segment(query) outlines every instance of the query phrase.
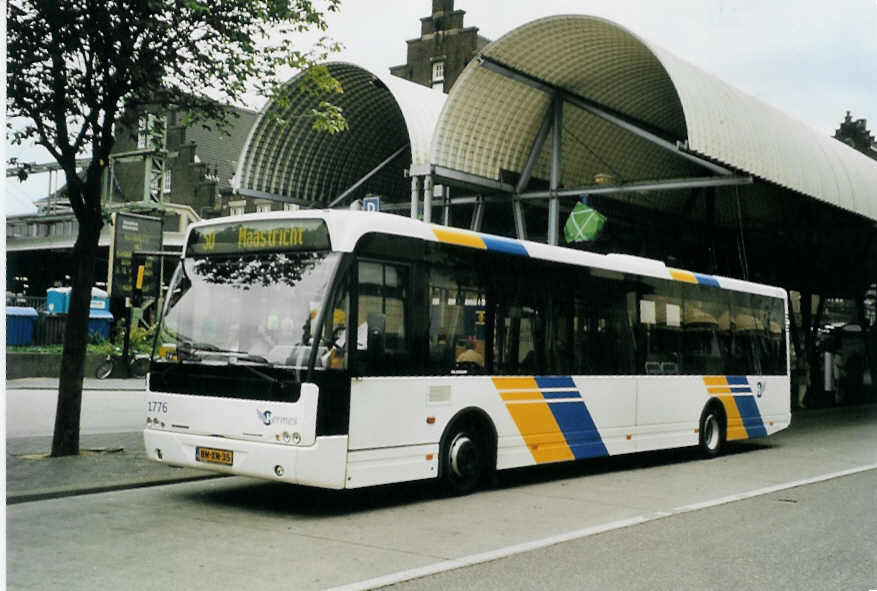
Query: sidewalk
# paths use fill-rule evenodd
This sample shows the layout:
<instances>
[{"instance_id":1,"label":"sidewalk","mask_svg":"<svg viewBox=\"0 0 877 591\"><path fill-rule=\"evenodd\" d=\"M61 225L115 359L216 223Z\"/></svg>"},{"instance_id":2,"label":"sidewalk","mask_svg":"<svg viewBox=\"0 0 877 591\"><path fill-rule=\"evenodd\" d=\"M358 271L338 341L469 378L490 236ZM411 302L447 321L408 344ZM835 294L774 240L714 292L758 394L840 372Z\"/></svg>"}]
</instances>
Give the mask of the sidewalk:
<instances>
[{"instance_id":1,"label":"sidewalk","mask_svg":"<svg viewBox=\"0 0 877 591\"><path fill-rule=\"evenodd\" d=\"M108 434L81 434L80 439L80 456L49 458L52 440L51 436L10 438L6 442L6 477L7 505L38 500L210 478L218 476L214 473L191 469L174 468L147 460L141 431ZM117 390L144 391L145 378L99 380L92 378L85 378L83 390ZM57 389L58 378L22 378L5 382L7 390Z\"/></svg>"},{"instance_id":2,"label":"sidewalk","mask_svg":"<svg viewBox=\"0 0 877 591\"><path fill-rule=\"evenodd\" d=\"M146 384L146 378L115 379L107 379L101 380L86 377L83 382L83 390L137 390L141 391L145 390ZM6 381L6 390L21 389L58 389L59 378L45 377L30 377Z\"/></svg>"},{"instance_id":3,"label":"sidewalk","mask_svg":"<svg viewBox=\"0 0 877 591\"><path fill-rule=\"evenodd\" d=\"M48 457L51 446L52 437L33 437L9 439L6 443L6 473L7 505L24 502L84 494L181 482L216 477L215 473L185 468L173 468L147 459L141 432L112 434L80 435L80 456L54 458Z\"/></svg>"}]
</instances>

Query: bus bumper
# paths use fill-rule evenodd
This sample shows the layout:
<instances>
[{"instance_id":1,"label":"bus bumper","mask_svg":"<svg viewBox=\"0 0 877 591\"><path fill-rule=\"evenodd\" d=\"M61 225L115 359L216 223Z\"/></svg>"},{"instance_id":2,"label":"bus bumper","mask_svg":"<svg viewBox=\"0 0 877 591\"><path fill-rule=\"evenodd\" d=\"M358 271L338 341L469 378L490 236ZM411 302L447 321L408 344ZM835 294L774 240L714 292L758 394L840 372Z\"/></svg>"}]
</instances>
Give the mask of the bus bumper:
<instances>
[{"instance_id":1,"label":"bus bumper","mask_svg":"<svg viewBox=\"0 0 877 591\"><path fill-rule=\"evenodd\" d=\"M174 466L202 469L223 473L340 490L345 487L346 475L347 435L318 437L312 446L302 447L246 441L217 437L184 434L159 430L145 429L144 442L148 458L154 461ZM207 448L221 452L231 452L230 456L223 453L221 457L230 459L231 465L204 462L198 460L198 448Z\"/></svg>"}]
</instances>

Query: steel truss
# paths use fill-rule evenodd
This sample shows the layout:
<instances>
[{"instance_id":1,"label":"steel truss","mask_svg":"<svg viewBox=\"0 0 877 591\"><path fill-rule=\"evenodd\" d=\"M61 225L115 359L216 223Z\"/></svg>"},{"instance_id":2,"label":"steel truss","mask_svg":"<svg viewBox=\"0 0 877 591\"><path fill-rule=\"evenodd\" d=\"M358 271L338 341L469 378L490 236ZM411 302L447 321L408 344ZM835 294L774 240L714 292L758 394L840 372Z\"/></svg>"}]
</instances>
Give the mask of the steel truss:
<instances>
[{"instance_id":1,"label":"steel truss","mask_svg":"<svg viewBox=\"0 0 877 591\"><path fill-rule=\"evenodd\" d=\"M430 221L432 205L432 185L441 185L443 189L443 222L448 223L452 205L474 205L471 229L480 230L485 208L487 202L512 202L516 234L521 240L528 237L522 205L527 202L547 202L548 210L547 240L549 244L558 244L560 209L560 199L584 195L606 195L618 193L698 189L753 184L753 177L742 175L687 150L686 143L668 137L666 133L630 116L486 56L480 56L477 63L490 71L549 94L552 98L536 134L519 180L515 185L437 165L412 166L409 172L412 178L411 216L416 218L419 212L420 195L423 195L423 220ZM659 179L615 184L610 186L598 184L560 190L563 160L562 147L562 116L564 104L572 105L683 159L694 163L713 174L709 176L674 179ZM550 135L551 141L551 173L548 190L526 191L536 163ZM471 193L471 196L447 198L448 187Z\"/></svg>"}]
</instances>

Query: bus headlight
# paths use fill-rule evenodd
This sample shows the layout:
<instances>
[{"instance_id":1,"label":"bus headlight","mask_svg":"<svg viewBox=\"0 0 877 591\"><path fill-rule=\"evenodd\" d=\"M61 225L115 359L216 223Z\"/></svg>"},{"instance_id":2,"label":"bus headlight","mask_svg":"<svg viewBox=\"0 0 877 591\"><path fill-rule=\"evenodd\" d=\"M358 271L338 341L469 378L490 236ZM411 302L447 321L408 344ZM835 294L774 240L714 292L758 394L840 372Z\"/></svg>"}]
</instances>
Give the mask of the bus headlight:
<instances>
[{"instance_id":1,"label":"bus headlight","mask_svg":"<svg viewBox=\"0 0 877 591\"><path fill-rule=\"evenodd\" d=\"M300 444L301 440L301 434L298 432L293 432L292 436L292 440L295 445L296 445Z\"/></svg>"}]
</instances>

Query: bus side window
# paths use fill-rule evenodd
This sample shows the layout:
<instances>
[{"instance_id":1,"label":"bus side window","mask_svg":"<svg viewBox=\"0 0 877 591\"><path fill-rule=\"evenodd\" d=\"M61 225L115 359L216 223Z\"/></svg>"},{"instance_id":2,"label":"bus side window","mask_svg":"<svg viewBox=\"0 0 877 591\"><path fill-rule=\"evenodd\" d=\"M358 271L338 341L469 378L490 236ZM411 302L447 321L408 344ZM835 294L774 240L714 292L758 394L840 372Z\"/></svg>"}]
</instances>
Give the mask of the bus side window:
<instances>
[{"instance_id":1,"label":"bus side window","mask_svg":"<svg viewBox=\"0 0 877 591\"><path fill-rule=\"evenodd\" d=\"M562 290L558 290L563 293L554 292L549 300L548 327L546 335L546 343L548 347L547 359L549 372L555 375L568 375L572 373L574 352L573 348L575 323L572 299Z\"/></svg>"},{"instance_id":2,"label":"bus side window","mask_svg":"<svg viewBox=\"0 0 877 591\"><path fill-rule=\"evenodd\" d=\"M587 359L584 360L589 374L618 375L629 375L643 371L634 369L636 359L637 341L634 333L637 314L637 300L636 293L621 273L596 269L592 269L589 276L583 276L580 283L576 286L576 296L584 301Z\"/></svg>"},{"instance_id":3,"label":"bus side window","mask_svg":"<svg viewBox=\"0 0 877 591\"><path fill-rule=\"evenodd\" d=\"M690 375L720 375L726 373L727 367L726 359L730 340L729 301L727 293L710 286L686 284L682 285L683 305L682 317L683 329L682 351L683 355L683 373Z\"/></svg>"},{"instance_id":4,"label":"bus side window","mask_svg":"<svg viewBox=\"0 0 877 591\"><path fill-rule=\"evenodd\" d=\"M503 299L494 306L495 317L493 358L495 373L504 374L540 375L548 372L546 353L546 306L542 298L546 291L531 278L526 279L527 286L511 284L512 280L509 276L505 290L499 290Z\"/></svg>"},{"instance_id":5,"label":"bus side window","mask_svg":"<svg viewBox=\"0 0 877 591\"><path fill-rule=\"evenodd\" d=\"M349 315L349 275L343 282L335 296L334 300L324 316L324 322L321 334L322 344L318 361L318 367L333 370L342 370L347 368L349 351L347 329L347 319Z\"/></svg>"},{"instance_id":6,"label":"bus side window","mask_svg":"<svg viewBox=\"0 0 877 591\"><path fill-rule=\"evenodd\" d=\"M483 370L485 365L486 327L486 297L470 278L452 269L431 267L429 278L429 372L444 376L454 371L477 372Z\"/></svg>"},{"instance_id":7,"label":"bus side window","mask_svg":"<svg viewBox=\"0 0 877 591\"><path fill-rule=\"evenodd\" d=\"M646 374L679 374L682 366L681 352L682 336L682 303L678 285L672 282L649 278L642 281L642 285L638 308L639 363L641 371Z\"/></svg>"},{"instance_id":8,"label":"bus side window","mask_svg":"<svg viewBox=\"0 0 877 591\"><path fill-rule=\"evenodd\" d=\"M729 373L744 375L761 374L759 344L760 321L752 307L749 293L731 292L731 351L728 361L730 365Z\"/></svg>"},{"instance_id":9,"label":"bus side window","mask_svg":"<svg viewBox=\"0 0 877 591\"><path fill-rule=\"evenodd\" d=\"M364 375L392 375L406 372L410 368L411 351L408 343L407 318L406 312L410 270L408 266L361 260L358 265L358 325L356 334L358 367Z\"/></svg>"}]
</instances>

